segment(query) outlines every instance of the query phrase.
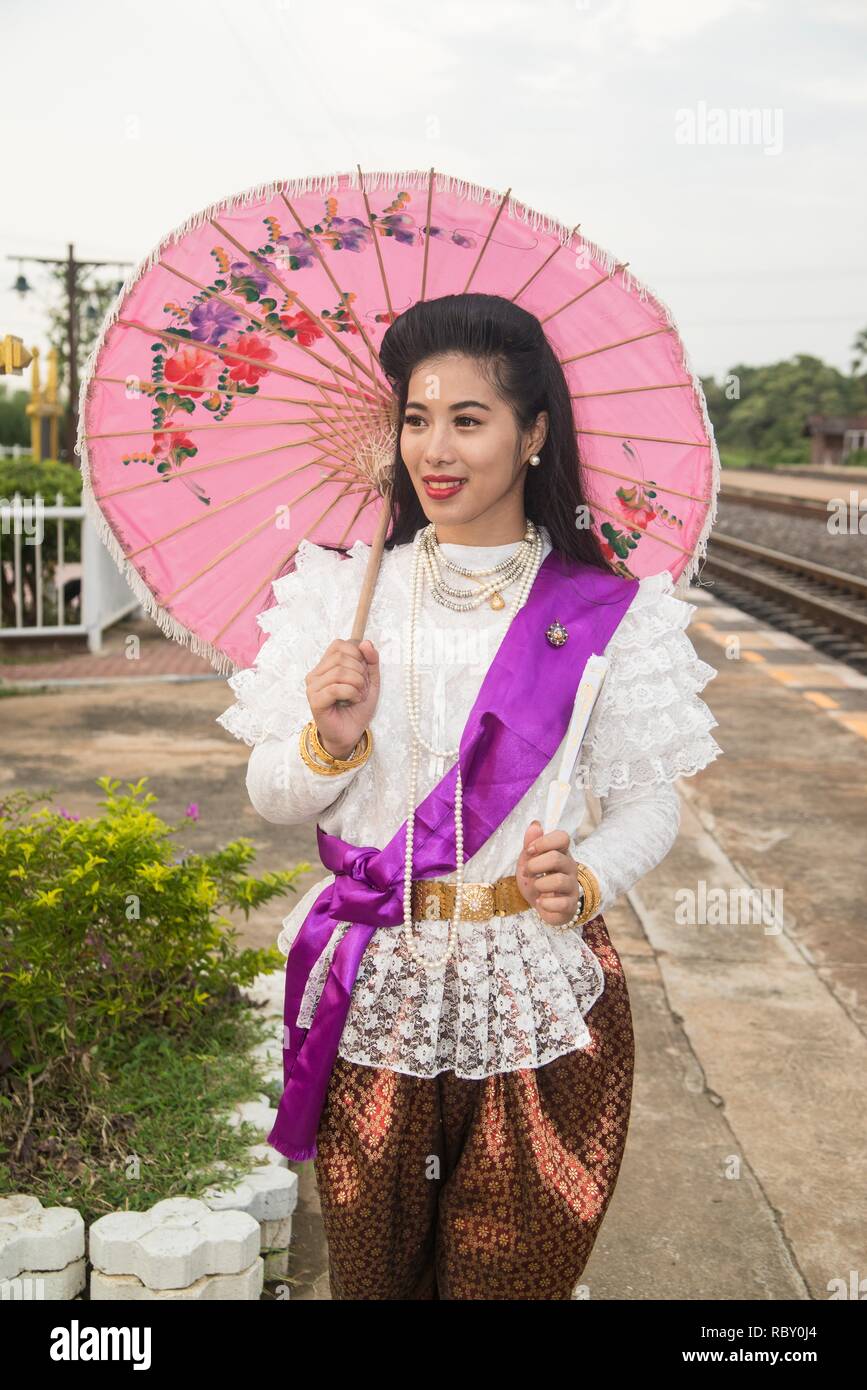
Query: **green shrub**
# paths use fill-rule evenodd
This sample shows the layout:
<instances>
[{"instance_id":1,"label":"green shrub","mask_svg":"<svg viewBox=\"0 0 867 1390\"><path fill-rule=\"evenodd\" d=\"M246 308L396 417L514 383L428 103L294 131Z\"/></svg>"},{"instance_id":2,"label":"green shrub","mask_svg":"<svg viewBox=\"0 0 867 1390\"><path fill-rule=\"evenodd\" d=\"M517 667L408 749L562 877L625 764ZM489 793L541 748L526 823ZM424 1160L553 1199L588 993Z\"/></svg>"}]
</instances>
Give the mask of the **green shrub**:
<instances>
[{"instance_id":1,"label":"green shrub","mask_svg":"<svg viewBox=\"0 0 867 1390\"><path fill-rule=\"evenodd\" d=\"M81 502L82 482L79 466L50 459L36 464L31 455L16 459L0 459L0 497L10 502L17 491L24 499L33 500L38 492L46 505L55 505L57 492L62 493L66 505L77 505Z\"/></svg>"},{"instance_id":2,"label":"green shrub","mask_svg":"<svg viewBox=\"0 0 867 1390\"><path fill-rule=\"evenodd\" d=\"M0 798L0 1130L7 1158L4 1171L13 1183L26 1153L40 1146L50 1153L53 1135L80 1136L92 1159L100 1160L99 1131L109 1150L113 1117L93 1114L94 1086L105 1094L104 1058L123 1066L149 1036L177 1047L210 1023L216 1028L242 1003L239 988L285 963L278 948L237 949L237 932L221 909L249 911L288 891L308 864L255 878L246 872L257 851L243 836L210 854L178 853L171 839L179 827L166 825L150 808L158 798L143 790L147 777L118 795L120 781L100 777L105 813L96 818L74 819L62 809L33 806L46 798L19 791Z\"/></svg>"}]
</instances>

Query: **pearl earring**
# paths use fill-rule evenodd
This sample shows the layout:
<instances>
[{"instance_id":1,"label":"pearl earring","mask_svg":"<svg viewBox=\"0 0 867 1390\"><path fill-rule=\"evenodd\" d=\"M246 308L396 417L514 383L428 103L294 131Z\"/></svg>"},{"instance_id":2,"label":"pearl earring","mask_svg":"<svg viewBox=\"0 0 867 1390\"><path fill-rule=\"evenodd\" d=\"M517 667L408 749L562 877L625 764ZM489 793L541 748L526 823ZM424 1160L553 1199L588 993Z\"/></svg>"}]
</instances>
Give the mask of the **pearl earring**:
<instances>
[{"instance_id":1,"label":"pearl earring","mask_svg":"<svg viewBox=\"0 0 867 1390\"><path fill-rule=\"evenodd\" d=\"M530 457L529 462L531 466L539 466L541 463L541 459L538 454L534 454Z\"/></svg>"}]
</instances>

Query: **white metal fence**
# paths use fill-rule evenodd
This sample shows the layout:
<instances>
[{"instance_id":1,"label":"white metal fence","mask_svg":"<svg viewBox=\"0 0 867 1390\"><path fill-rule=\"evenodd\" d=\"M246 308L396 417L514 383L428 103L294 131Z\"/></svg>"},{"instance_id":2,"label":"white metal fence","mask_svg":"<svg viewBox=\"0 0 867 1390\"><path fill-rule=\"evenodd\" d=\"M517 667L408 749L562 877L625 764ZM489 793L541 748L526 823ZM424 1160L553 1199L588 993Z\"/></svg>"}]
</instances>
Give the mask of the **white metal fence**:
<instances>
[{"instance_id":1,"label":"white metal fence","mask_svg":"<svg viewBox=\"0 0 867 1390\"><path fill-rule=\"evenodd\" d=\"M47 506L39 493L32 500L16 493L11 500L0 497L0 639L85 634L90 652L100 651L104 630L141 606L101 541L93 522L80 504L67 505L59 492L53 504ZM67 561L69 525L80 528L80 560ZM54 544L46 545L46 532L53 527Z\"/></svg>"}]
</instances>

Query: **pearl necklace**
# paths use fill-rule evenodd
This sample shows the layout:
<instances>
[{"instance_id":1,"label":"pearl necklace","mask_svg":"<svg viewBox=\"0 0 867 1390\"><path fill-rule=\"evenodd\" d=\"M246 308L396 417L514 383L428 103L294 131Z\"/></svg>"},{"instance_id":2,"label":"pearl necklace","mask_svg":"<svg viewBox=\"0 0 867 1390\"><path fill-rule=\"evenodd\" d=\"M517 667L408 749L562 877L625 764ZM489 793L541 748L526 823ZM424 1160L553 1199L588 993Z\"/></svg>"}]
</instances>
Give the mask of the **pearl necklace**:
<instances>
[{"instance_id":1,"label":"pearl necklace","mask_svg":"<svg viewBox=\"0 0 867 1390\"><path fill-rule=\"evenodd\" d=\"M421 734L419 728L420 692L419 675L415 665L416 628L420 603L423 550L433 541L432 554L437 548L434 524L430 523L414 539L413 577L410 612L409 657L406 667L405 689L408 715L415 736L413 740L408 803L404 882L404 935L409 952L415 963L429 970L443 969L455 950L462 905L464 860L463 853L462 785L459 761L455 789L456 881L454 915L449 924L448 945L444 956L438 961L430 961L417 951L412 935L412 863L419 749L421 744L436 757L457 758L461 749L442 750L434 748ZM543 541L541 534L529 523L534 532L527 549L522 549L523 563L518 591L511 607L509 624L526 601L542 561ZM462 569L468 577L473 576L473 571Z\"/></svg>"},{"instance_id":2,"label":"pearl necklace","mask_svg":"<svg viewBox=\"0 0 867 1390\"><path fill-rule=\"evenodd\" d=\"M433 596L440 605L455 611L471 611L489 600L492 609L501 609L506 605L500 591L522 576L532 561L538 536L537 528L530 519L523 539L511 554L490 568L478 570L469 569L446 556L441 550L432 523L421 532L420 548L427 570ZM453 587L444 580L439 568L441 562L448 569L475 582L490 576L494 577L475 590Z\"/></svg>"}]
</instances>

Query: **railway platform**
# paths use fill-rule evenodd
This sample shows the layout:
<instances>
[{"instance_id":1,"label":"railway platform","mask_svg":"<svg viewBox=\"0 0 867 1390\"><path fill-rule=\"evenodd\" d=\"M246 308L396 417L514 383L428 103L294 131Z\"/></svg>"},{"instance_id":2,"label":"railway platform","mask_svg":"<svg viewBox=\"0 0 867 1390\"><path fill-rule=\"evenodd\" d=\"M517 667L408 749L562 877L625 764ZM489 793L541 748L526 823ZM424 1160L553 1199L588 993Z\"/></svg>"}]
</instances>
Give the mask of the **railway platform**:
<instances>
[{"instance_id":1,"label":"railway platform","mask_svg":"<svg viewBox=\"0 0 867 1390\"><path fill-rule=\"evenodd\" d=\"M765 472L749 469L723 469L721 473L722 496L728 491L763 494L791 499L800 499L823 503L842 497L847 499L851 490L855 491L859 500L867 502L867 471L852 469L850 475L841 470L826 477L773 470Z\"/></svg>"}]
</instances>

